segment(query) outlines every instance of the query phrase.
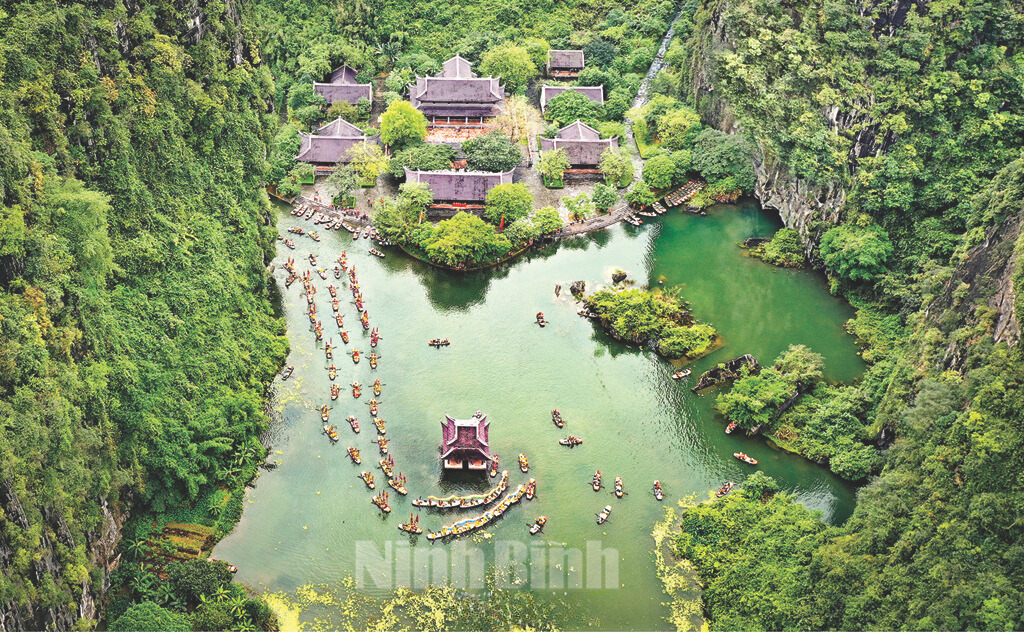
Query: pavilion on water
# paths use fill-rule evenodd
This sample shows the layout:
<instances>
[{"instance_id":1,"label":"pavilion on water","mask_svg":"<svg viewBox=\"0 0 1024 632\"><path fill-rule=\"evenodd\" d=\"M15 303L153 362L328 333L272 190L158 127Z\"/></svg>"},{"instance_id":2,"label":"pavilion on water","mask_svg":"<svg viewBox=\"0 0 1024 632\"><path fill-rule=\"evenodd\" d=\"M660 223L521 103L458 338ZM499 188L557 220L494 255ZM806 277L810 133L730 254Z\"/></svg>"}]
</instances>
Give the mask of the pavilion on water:
<instances>
[{"instance_id":1,"label":"pavilion on water","mask_svg":"<svg viewBox=\"0 0 1024 632\"><path fill-rule=\"evenodd\" d=\"M494 77L481 78L471 71L471 63L457 55L444 62L442 73L433 77L417 77L415 83L410 85L410 103L425 115L432 125L462 124L484 124L486 119L496 116L502 112L505 93L499 79Z\"/></svg>"},{"instance_id":2,"label":"pavilion on water","mask_svg":"<svg viewBox=\"0 0 1024 632\"><path fill-rule=\"evenodd\" d=\"M577 120L573 123L559 130L553 139L541 138L542 152L554 151L560 149L566 150L572 170L595 170L599 165L602 153L609 148L618 146L617 139L601 139L599 131Z\"/></svg>"},{"instance_id":3,"label":"pavilion on water","mask_svg":"<svg viewBox=\"0 0 1024 632\"><path fill-rule=\"evenodd\" d=\"M443 439L441 447L442 468L446 470L487 470L492 459L488 438L489 421L482 412L477 412L470 420L458 420L446 414L442 423Z\"/></svg>"}]
</instances>

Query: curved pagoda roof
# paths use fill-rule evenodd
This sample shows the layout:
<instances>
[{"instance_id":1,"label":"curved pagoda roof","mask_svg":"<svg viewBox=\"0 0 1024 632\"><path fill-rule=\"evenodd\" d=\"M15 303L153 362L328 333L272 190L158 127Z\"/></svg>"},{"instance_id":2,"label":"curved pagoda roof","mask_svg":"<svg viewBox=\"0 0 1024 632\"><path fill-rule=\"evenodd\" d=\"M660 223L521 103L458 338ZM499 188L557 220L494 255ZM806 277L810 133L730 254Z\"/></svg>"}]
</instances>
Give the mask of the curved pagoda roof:
<instances>
[{"instance_id":1,"label":"curved pagoda roof","mask_svg":"<svg viewBox=\"0 0 1024 632\"><path fill-rule=\"evenodd\" d=\"M433 194L434 199L439 201L478 202L485 202L486 195L492 188L500 184L507 184L512 182L514 169L504 172L460 171L450 170L428 171L405 169L405 175L408 182L421 182L427 184Z\"/></svg>"},{"instance_id":2,"label":"curved pagoda roof","mask_svg":"<svg viewBox=\"0 0 1024 632\"><path fill-rule=\"evenodd\" d=\"M356 81L357 72L346 64L332 71L330 82L325 83L313 82L314 90L332 104L338 101L345 101L355 105L361 97L372 100L372 87L369 83L361 84Z\"/></svg>"},{"instance_id":3,"label":"curved pagoda roof","mask_svg":"<svg viewBox=\"0 0 1024 632\"><path fill-rule=\"evenodd\" d=\"M542 151L553 151L559 149L565 150L573 167L598 165L602 154L608 147L618 147L617 139L601 139L598 130L577 120L577 121L563 128L557 132L553 139L541 138L541 145Z\"/></svg>"},{"instance_id":4,"label":"curved pagoda roof","mask_svg":"<svg viewBox=\"0 0 1024 632\"><path fill-rule=\"evenodd\" d=\"M417 77L415 83L410 85L410 104L428 116L485 117L501 114L504 97L504 88L497 77L482 78L473 73L470 62L457 55L444 62L442 73L432 77Z\"/></svg>"}]
</instances>

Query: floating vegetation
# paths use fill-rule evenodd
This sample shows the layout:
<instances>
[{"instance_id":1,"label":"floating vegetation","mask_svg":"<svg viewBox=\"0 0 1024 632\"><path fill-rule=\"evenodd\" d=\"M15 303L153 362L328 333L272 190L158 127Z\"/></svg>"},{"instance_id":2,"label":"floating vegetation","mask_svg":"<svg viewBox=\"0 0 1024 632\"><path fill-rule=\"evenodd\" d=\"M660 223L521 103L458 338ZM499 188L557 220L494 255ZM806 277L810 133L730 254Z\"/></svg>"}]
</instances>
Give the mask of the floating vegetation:
<instances>
[{"instance_id":1,"label":"floating vegetation","mask_svg":"<svg viewBox=\"0 0 1024 632\"><path fill-rule=\"evenodd\" d=\"M702 612L702 605L701 591L696 571L688 561L675 558L671 549L674 533L678 531L679 516L675 508L669 507L666 511L665 518L656 524L652 533L655 543L654 551L657 573L670 600L666 604L670 610L668 620L678 632L700 631L707 629ZM696 495L691 495L678 503L681 508L691 507L696 501Z\"/></svg>"}]
</instances>

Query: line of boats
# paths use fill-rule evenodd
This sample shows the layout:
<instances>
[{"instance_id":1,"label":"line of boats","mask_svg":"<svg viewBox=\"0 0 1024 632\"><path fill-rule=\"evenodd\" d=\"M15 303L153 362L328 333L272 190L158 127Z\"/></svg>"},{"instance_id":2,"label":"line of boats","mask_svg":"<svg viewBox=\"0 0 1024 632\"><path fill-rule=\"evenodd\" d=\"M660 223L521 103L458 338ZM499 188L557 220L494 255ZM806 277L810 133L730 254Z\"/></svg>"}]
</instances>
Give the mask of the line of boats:
<instances>
[{"instance_id":1,"label":"line of boats","mask_svg":"<svg viewBox=\"0 0 1024 632\"><path fill-rule=\"evenodd\" d=\"M439 530L430 532L426 536L428 540L432 542L437 539L459 536L480 528L499 518L512 506L524 498L533 499L536 489L536 481L532 478L528 484L521 484L492 508L478 516L464 519L443 527Z\"/></svg>"},{"instance_id":2,"label":"line of boats","mask_svg":"<svg viewBox=\"0 0 1024 632\"><path fill-rule=\"evenodd\" d=\"M484 494L458 495L452 495L441 498L428 495L426 499L418 498L411 501L414 506L421 507L431 507L441 509L449 509L456 508L460 509L476 507L493 502L508 489L509 474L508 470L504 470L500 480L496 486Z\"/></svg>"}]
</instances>

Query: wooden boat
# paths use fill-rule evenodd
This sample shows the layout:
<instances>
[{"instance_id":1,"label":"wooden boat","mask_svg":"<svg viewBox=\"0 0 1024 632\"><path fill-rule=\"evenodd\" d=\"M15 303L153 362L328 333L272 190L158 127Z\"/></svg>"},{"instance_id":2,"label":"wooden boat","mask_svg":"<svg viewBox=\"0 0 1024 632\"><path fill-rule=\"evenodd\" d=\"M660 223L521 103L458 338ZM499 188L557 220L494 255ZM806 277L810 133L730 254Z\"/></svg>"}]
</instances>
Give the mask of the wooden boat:
<instances>
[{"instance_id":1,"label":"wooden boat","mask_svg":"<svg viewBox=\"0 0 1024 632\"><path fill-rule=\"evenodd\" d=\"M687 377L691 375L692 371L691 369L686 369L672 374L672 379L677 380Z\"/></svg>"},{"instance_id":2,"label":"wooden boat","mask_svg":"<svg viewBox=\"0 0 1024 632\"><path fill-rule=\"evenodd\" d=\"M528 481L525 494L527 499L531 500L535 498L537 484L536 479L532 478Z\"/></svg>"},{"instance_id":3,"label":"wooden boat","mask_svg":"<svg viewBox=\"0 0 1024 632\"><path fill-rule=\"evenodd\" d=\"M327 280L328 276L328 274L326 270L321 268L317 270L317 271L319 275L323 280Z\"/></svg>"},{"instance_id":4,"label":"wooden boat","mask_svg":"<svg viewBox=\"0 0 1024 632\"><path fill-rule=\"evenodd\" d=\"M342 270L339 266L335 266L334 271L334 278L337 279L341 279L342 274Z\"/></svg>"},{"instance_id":5,"label":"wooden boat","mask_svg":"<svg viewBox=\"0 0 1024 632\"><path fill-rule=\"evenodd\" d=\"M367 312L363 311L360 318L361 324L362 324L364 329L369 329L368 317Z\"/></svg>"},{"instance_id":6,"label":"wooden boat","mask_svg":"<svg viewBox=\"0 0 1024 632\"><path fill-rule=\"evenodd\" d=\"M295 244L292 240L288 239L285 239L283 243L284 243L284 245L290 249L294 250L296 248Z\"/></svg>"},{"instance_id":7,"label":"wooden boat","mask_svg":"<svg viewBox=\"0 0 1024 632\"><path fill-rule=\"evenodd\" d=\"M457 509L470 508L492 503L508 489L509 473L506 469L497 485L486 493L461 496L456 495L440 498L430 495L426 499L418 498L411 501L414 506L423 507L432 507L442 509Z\"/></svg>"},{"instance_id":8,"label":"wooden boat","mask_svg":"<svg viewBox=\"0 0 1024 632\"><path fill-rule=\"evenodd\" d=\"M372 398L368 403L370 408L370 412L372 416L376 416L379 412L377 400Z\"/></svg>"},{"instance_id":9,"label":"wooden boat","mask_svg":"<svg viewBox=\"0 0 1024 632\"><path fill-rule=\"evenodd\" d=\"M555 408L552 412L552 420L555 425L559 428L564 427L565 423L561 416L560 412Z\"/></svg>"},{"instance_id":10,"label":"wooden boat","mask_svg":"<svg viewBox=\"0 0 1024 632\"><path fill-rule=\"evenodd\" d=\"M542 327L546 326L547 322L544 317L544 316L543 312L537 312L536 317L537 324L541 327Z\"/></svg>"},{"instance_id":11,"label":"wooden boat","mask_svg":"<svg viewBox=\"0 0 1024 632\"><path fill-rule=\"evenodd\" d=\"M335 426L325 424L323 429L325 434L327 434L329 438L332 442L338 442L338 434Z\"/></svg>"},{"instance_id":12,"label":"wooden boat","mask_svg":"<svg viewBox=\"0 0 1024 632\"><path fill-rule=\"evenodd\" d=\"M735 483L731 482L727 482L720 488L716 494L716 498L720 498L728 494L735 485Z\"/></svg>"},{"instance_id":13,"label":"wooden boat","mask_svg":"<svg viewBox=\"0 0 1024 632\"><path fill-rule=\"evenodd\" d=\"M385 254L375 248L370 248L369 253L380 258L384 258Z\"/></svg>"},{"instance_id":14,"label":"wooden boat","mask_svg":"<svg viewBox=\"0 0 1024 632\"><path fill-rule=\"evenodd\" d=\"M736 422L731 422L726 426L725 431L726 434L731 434L735 430L737 426Z\"/></svg>"},{"instance_id":15,"label":"wooden boat","mask_svg":"<svg viewBox=\"0 0 1024 632\"><path fill-rule=\"evenodd\" d=\"M309 237L313 239L314 241L318 242L320 241L320 237L318 233L316 232L312 232L312 230L309 234Z\"/></svg>"},{"instance_id":16,"label":"wooden boat","mask_svg":"<svg viewBox=\"0 0 1024 632\"><path fill-rule=\"evenodd\" d=\"M382 419L375 416L372 420L378 432L378 434L382 435L386 434L386 430L385 421Z\"/></svg>"},{"instance_id":17,"label":"wooden boat","mask_svg":"<svg viewBox=\"0 0 1024 632\"><path fill-rule=\"evenodd\" d=\"M349 344L349 335L347 331L342 329L340 333L342 339L345 344ZM340 320L340 315L339 318Z\"/></svg>"},{"instance_id":18,"label":"wooden boat","mask_svg":"<svg viewBox=\"0 0 1024 632\"><path fill-rule=\"evenodd\" d=\"M344 330L342 329L344 325L343 321L343 317L340 313L336 313L335 316L336 324L340 332ZM346 343L347 345L347 341L345 341ZM344 340L344 335L343 338Z\"/></svg>"},{"instance_id":19,"label":"wooden boat","mask_svg":"<svg viewBox=\"0 0 1024 632\"><path fill-rule=\"evenodd\" d=\"M282 381L289 379L293 373L295 368L294 365L290 365L282 372Z\"/></svg>"},{"instance_id":20,"label":"wooden boat","mask_svg":"<svg viewBox=\"0 0 1024 632\"><path fill-rule=\"evenodd\" d=\"M742 461L751 465L757 465L758 461L749 456L742 452L737 452L732 455L736 458Z\"/></svg>"},{"instance_id":21,"label":"wooden boat","mask_svg":"<svg viewBox=\"0 0 1024 632\"><path fill-rule=\"evenodd\" d=\"M660 481L656 480L655 479L653 487L653 493L657 501L663 501L664 495Z\"/></svg>"},{"instance_id":22,"label":"wooden boat","mask_svg":"<svg viewBox=\"0 0 1024 632\"><path fill-rule=\"evenodd\" d=\"M354 415L350 415L347 419L352 429L356 433L360 433L360 427L358 421Z\"/></svg>"},{"instance_id":23,"label":"wooden boat","mask_svg":"<svg viewBox=\"0 0 1024 632\"><path fill-rule=\"evenodd\" d=\"M317 264L317 260L314 254L310 253L308 256L308 259L311 266L316 266Z\"/></svg>"},{"instance_id":24,"label":"wooden boat","mask_svg":"<svg viewBox=\"0 0 1024 632\"><path fill-rule=\"evenodd\" d=\"M499 460L498 455L492 453L492 458L489 469L489 476L494 478L497 474L499 465Z\"/></svg>"},{"instance_id":25,"label":"wooden boat","mask_svg":"<svg viewBox=\"0 0 1024 632\"><path fill-rule=\"evenodd\" d=\"M387 456L389 449L389 443L386 437L380 436L377 441L379 448L380 454L383 456Z\"/></svg>"},{"instance_id":26,"label":"wooden boat","mask_svg":"<svg viewBox=\"0 0 1024 632\"><path fill-rule=\"evenodd\" d=\"M361 464L361 457L360 452L357 448L349 446L347 450L349 456L355 464Z\"/></svg>"},{"instance_id":27,"label":"wooden boat","mask_svg":"<svg viewBox=\"0 0 1024 632\"><path fill-rule=\"evenodd\" d=\"M351 354L353 362L357 364L359 362L360 358L360 353L358 350L354 350Z\"/></svg>"},{"instance_id":28,"label":"wooden boat","mask_svg":"<svg viewBox=\"0 0 1024 632\"><path fill-rule=\"evenodd\" d=\"M332 339L330 339L328 343L325 347L325 351L326 359L330 360L333 359L333 350Z\"/></svg>"},{"instance_id":29,"label":"wooden boat","mask_svg":"<svg viewBox=\"0 0 1024 632\"><path fill-rule=\"evenodd\" d=\"M337 375L337 371L335 366L332 362L332 364L329 368L329 379L333 381L334 380L335 380Z\"/></svg>"},{"instance_id":30,"label":"wooden boat","mask_svg":"<svg viewBox=\"0 0 1024 632\"><path fill-rule=\"evenodd\" d=\"M371 352L368 357L370 365L372 369L377 369L378 360L380 356L378 354Z\"/></svg>"},{"instance_id":31,"label":"wooden boat","mask_svg":"<svg viewBox=\"0 0 1024 632\"><path fill-rule=\"evenodd\" d=\"M319 326L319 322L318 320L318 325L314 330L315 336L318 341L323 339L322 338L322 330Z\"/></svg>"},{"instance_id":32,"label":"wooden boat","mask_svg":"<svg viewBox=\"0 0 1024 632\"><path fill-rule=\"evenodd\" d=\"M575 436L571 435L559 440L559 444L565 446L572 448L583 443L583 440Z\"/></svg>"},{"instance_id":33,"label":"wooden boat","mask_svg":"<svg viewBox=\"0 0 1024 632\"><path fill-rule=\"evenodd\" d=\"M370 229L368 228L364 230L363 233L362 237L365 239L369 239L370 235Z\"/></svg>"},{"instance_id":34,"label":"wooden boat","mask_svg":"<svg viewBox=\"0 0 1024 632\"><path fill-rule=\"evenodd\" d=\"M614 483L614 493L617 498L622 498L624 493L623 488L622 477L616 477Z\"/></svg>"},{"instance_id":35,"label":"wooden boat","mask_svg":"<svg viewBox=\"0 0 1024 632\"><path fill-rule=\"evenodd\" d=\"M595 492L597 492L601 489L602 485L602 478L601 471L597 470L592 480L592 487Z\"/></svg>"},{"instance_id":36,"label":"wooden boat","mask_svg":"<svg viewBox=\"0 0 1024 632\"><path fill-rule=\"evenodd\" d=\"M375 483L373 474L368 471L362 471L359 476L364 482L369 489L375 489Z\"/></svg>"},{"instance_id":37,"label":"wooden boat","mask_svg":"<svg viewBox=\"0 0 1024 632\"><path fill-rule=\"evenodd\" d=\"M525 485L519 485L516 490L510 493L496 505L479 516L462 519L455 523L444 527L438 531L427 533L427 539L431 541L441 538L452 537L465 534L482 527L499 518L514 504L519 502L525 494Z\"/></svg>"},{"instance_id":38,"label":"wooden boat","mask_svg":"<svg viewBox=\"0 0 1024 632\"><path fill-rule=\"evenodd\" d=\"M410 518L408 523L400 524L398 526L399 530L412 534L422 534L423 530L419 525L419 516L416 516L411 513Z\"/></svg>"},{"instance_id":39,"label":"wooden boat","mask_svg":"<svg viewBox=\"0 0 1024 632\"><path fill-rule=\"evenodd\" d=\"M374 328L371 332L371 337L370 339L371 347L376 347L380 339L380 336L378 328Z\"/></svg>"},{"instance_id":40,"label":"wooden boat","mask_svg":"<svg viewBox=\"0 0 1024 632\"><path fill-rule=\"evenodd\" d=\"M382 389L382 385L379 379L376 379L373 385L373 391L375 396L380 396Z\"/></svg>"},{"instance_id":41,"label":"wooden boat","mask_svg":"<svg viewBox=\"0 0 1024 632\"><path fill-rule=\"evenodd\" d=\"M327 422L329 419L329 414L328 407L325 403L320 410L322 421Z\"/></svg>"},{"instance_id":42,"label":"wooden boat","mask_svg":"<svg viewBox=\"0 0 1024 632\"><path fill-rule=\"evenodd\" d=\"M352 388L352 397L358 399L361 395L361 384L357 381L355 381L351 384Z\"/></svg>"},{"instance_id":43,"label":"wooden boat","mask_svg":"<svg viewBox=\"0 0 1024 632\"><path fill-rule=\"evenodd\" d=\"M334 299L333 299L331 303L332 305L332 309L335 313L339 311L339 302L336 298Z\"/></svg>"},{"instance_id":44,"label":"wooden boat","mask_svg":"<svg viewBox=\"0 0 1024 632\"><path fill-rule=\"evenodd\" d=\"M393 456L389 455L384 458L380 460L379 464L382 470L386 476L391 477L394 471L394 461Z\"/></svg>"},{"instance_id":45,"label":"wooden boat","mask_svg":"<svg viewBox=\"0 0 1024 632\"><path fill-rule=\"evenodd\" d=\"M449 339L440 339L437 338L430 340L428 344L436 348L439 348L443 346L447 346L451 344Z\"/></svg>"},{"instance_id":46,"label":"wooden boat","mask_svg":"<svg viewBox=\"0 0 1024 632\"><path fill-rule=\"evenodd\" d=\"M599 513L597 515L597 524L603 524L609 519L612 508L610 505L606 505L604 509Z\"/></svg>"},{"instance_id":47,"label":"wooden boat","mask_svg":"<svg viewBox=\"0 0 1024 632\"><path fill-rule=\"evenodd\" d=\"M386 514L391 512L390 506L388 503L389 495L387 491L383 491L376 495L372 497L372 502L377 506Z\"/></svg>"},{"instance_id":48,"label":"wooden boat","mask_svg":"<svg viewBox=\"0 0 1024 632\"><path fill-rule=\"evenodd\" d=\"M529 531L529 536L535 536L540 533L544 526L548 521L548 517L541 515L534 523L534 525L530 526Z\"/></svg>"},{"instance_id":49,"label":"wooden boat","mask_svg":"<svg viewBox=\"0 0 1024 632\"><path fill-rule=\"evenodd\" d=\"M409 494L405 486L407 482L406 477L400 473L398 475L389 479L388 484L399 494L403 496Z\"/></svg>"},{"instance_id":50,"label":"wooden boat","mask_svg":"<svg viewBox=\"0 0 1024 632\"><path fill-rule=\"evenodd\" d=\"M337 384L332 384L330 388L331 397L332 401L337 400L339 396L340 392L340 386L336 385Z\"/></svg>"},{"instance_id":51,"label":"wooden boat","mask_svg":"<svg viewBox=\"0 0 1024 632\"><path fill-rule=\"evenodd\" d=\"M518 459L521 471L524 473L528 472L529 466L528 460L525 453L519 453Z\"/></svg>"},{"instance_id":52,"label":"wooden boat","mask_svg":"<svg viewBox=\"0 0 1024 632\"><path fill-rule=\"evenodd\" d=\"M329 292L332 298L336 298L337 297L337 293L336 288L332 285L334 284L330 284L328 287Z\"/></svg>"}]
</instances>

